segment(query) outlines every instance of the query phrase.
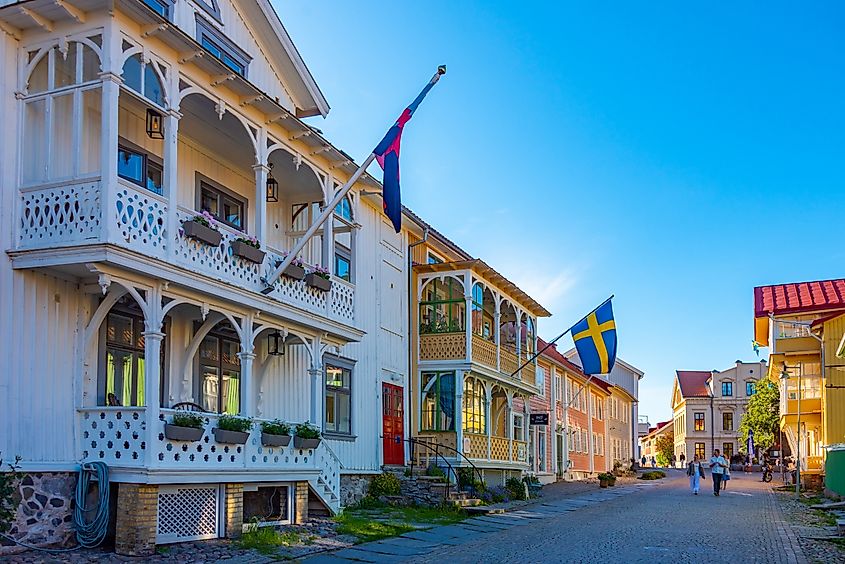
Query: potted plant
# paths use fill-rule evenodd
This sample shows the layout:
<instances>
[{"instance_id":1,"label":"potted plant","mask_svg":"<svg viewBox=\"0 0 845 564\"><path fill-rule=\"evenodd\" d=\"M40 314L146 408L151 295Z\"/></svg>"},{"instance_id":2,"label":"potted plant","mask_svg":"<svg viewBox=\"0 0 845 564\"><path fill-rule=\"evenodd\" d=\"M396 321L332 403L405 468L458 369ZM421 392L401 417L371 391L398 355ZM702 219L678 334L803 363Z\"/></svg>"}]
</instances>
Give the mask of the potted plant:
<instances>
[{"instance_id":1,"label":"potted plant","mask_svg":"<svg viewBox=\"0 0 845 564\"><path fill-rule=\"evenodd\" d=\"M295 428L294 447L298 449L312 449L317 448L321 441L320 431L317 428L306 422L307 423L297 424Z\"/></svg>"},{"instance_id":2,"label":"potted plant","mask_svg":"<svg viewBox=\"0 0 845 564\"><path fill-rule=\"evenodd\" d=\"M294 257L291 263L285 269L282 274L290 278L297 280L303 280L305 277L304 263L300 257ZM282 265L282 261L277 261L276 266ZM285 254L283 258L288 257Z\"/></svg>"},{"instance_id":3,"label":"potted plant","mask_svg":"<svg viewBox=\"0 0 845 564\"><path fill-rule=\"evenodd\" d=\"M245 444L248 439L250 430L252 426L252 419L225 414L219 417L217 425L213 430L216 441L220 443L239 444Z\"/></svg>"},{"instance_id":4,"label":"potted plant","mask_svg":"<svg viewBox=\"0 0 845 564\"><path fill-rule=\"evenodd\" d=\"M164 433L166 438L171 440L186 441L199 441L203 436L205 431L204 427L205 419L202 415L195 413L186 412L182 413L175 413L172 417L170 423L165 423Z\"/></svg>"},{"instance_id":5,"label":"potted plant","mask_svg":"<svg viewBox=\"0 0 845 564\"><path fill-rule=\"evenodd\" d=\"M219 246L222 239L222 235L214 226L215 218L207 211L203 211L202 213L182 223L182 227L184 235L189 238L206 243L213 246Z\"/></svg>"},{"instance_id":6,"label":"potted plant","mask_svg":"<svg viewBox=\"0 0 845 564\"><path fill-rule=\"evenodd\" d=\"M602 488L606 488L609 486L610 482L609 474L607 473L599 473L597 477L598 477L600 486Z\"/></svg>"},{"instance_id":7,"label":"potted plant","mask_svg":"<svg viewBox=\"0 0 845 564\"><path fill-rule=\"evenodd\" d=\"M263 446L280 447L285 447L289 445L291 438L290 425L277 419L270 422L265 421L260 424L262 433L261 438Z\"/></svg>"},{"instance_id":8,"label":"potted plant","mask_svg":"<svg viewBox=\"0 0 845 564\"><path fill-rule=\"evenodd\" d=\"M242 235L230 244L233 254L251 262L258 264L262 263L265 256L265 252L261 250L259 241L254 237L247 235Z\"/></svg>"},{"instance_id":9,"label":"potted plant","mask_svg":"<svg viewBox=\"0 0 845 564\"><path fill-rule=\"evenodd\" d=\"M330 277L329 271L325 268L320 266L315 266L313 271L308 273L305 278L306 284L323 292L328 292L331 288L332 283Z\"/></svg>"}]
</instances>

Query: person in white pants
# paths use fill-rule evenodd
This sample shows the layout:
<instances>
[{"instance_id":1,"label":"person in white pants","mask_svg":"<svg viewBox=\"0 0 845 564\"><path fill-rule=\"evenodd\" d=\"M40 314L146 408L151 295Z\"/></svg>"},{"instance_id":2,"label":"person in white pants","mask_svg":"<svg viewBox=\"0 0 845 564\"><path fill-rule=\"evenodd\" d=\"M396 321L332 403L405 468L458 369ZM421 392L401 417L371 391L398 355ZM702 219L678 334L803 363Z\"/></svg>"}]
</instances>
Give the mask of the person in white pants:
<instances>
[{"instance_id":1,"label":"person in white pants","mask_svg":"<svg viewBox=\"0 0 845 564\"><path fill-rule=\"evenodd\" d=\"M695 455L693 460L688 464L687 471L687 475L689 476L691 492L695 495L698 495L700 488L700 480L704 478L704 469L697 455Z\"/></svg>"}]
</instances>

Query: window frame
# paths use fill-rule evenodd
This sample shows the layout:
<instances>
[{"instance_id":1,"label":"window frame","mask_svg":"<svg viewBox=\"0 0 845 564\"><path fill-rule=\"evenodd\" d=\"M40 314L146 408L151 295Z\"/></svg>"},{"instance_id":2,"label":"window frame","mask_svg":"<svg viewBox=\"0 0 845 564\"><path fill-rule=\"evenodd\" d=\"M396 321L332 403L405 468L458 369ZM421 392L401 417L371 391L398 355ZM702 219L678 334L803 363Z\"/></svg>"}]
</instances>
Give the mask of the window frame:
<instances>
[{"instance_id":1,"label":"window frame","mask_svg":"<svg viewBox=\"0 0 845 564\"><path fill-rule=\"evenodd\" d=\"M486 434L489 422L487 420L487 387L483 381L474 377L469 377L464 379L463 385L462 406L461 404L463 431L476 434Z\"/></svg>"},{"instance_id":2,"label":"window frame","mask_svg":"<svg viewBox=\"0 0 845 564\"><path fill-rule=\"evenodd\" d=\"M726 412L722 412L723 431L733 431L734 429L733 412L729 411L724 411ZM730 423L730 426L727 424Z\"/></svg>"},{"instance_id":3,"label":"window frame","mask_svg":"<svg viewBox=\"0 0 845 564\"><path fill-rule=\"evenodd\" d=\"M513 413L513 425L512 434L513 440L525 441L525 416L520 413ZM520 435L518 438L516 432L518 430L520 431ZM519 425L517 425L517 420L519 420Z\"/></svg>"},{"instance_id":4,"label":"window frame","mask_svg":"<svg viewBox=\"0 0 845 564\"><path fill-rule=\"evenodd\" d=\"M694 445L694 454L699 456L699 459L703 461L706 459L706 443L702 442L695 442Z\"/></svg>"},{"instance_id":5,"label":"window frame","mask_svg":"<svg viewBox=\"0 0 845 564\"><path fill-rule=\"evenodd\" d=\"M442 264L446 262L446 260L430 250L427 250L427 256L426 263L430 265L433 264Z\"/></svg>"},{"instance_id":6,"label":"window frame","mask_svg":"<svg viewBox=\"0 0 845 564\"><path fill-rule=\"evenodd\" d=\"M456 371L425 371L420 373L420 383L421 387L419 396L420 406L419 432L455 432L455 410L457 409L455 392L458 378ZM445 376L452 376L452 397L453 411L450 423L446 428L441 428L441 416L442 410L441 397L444 392L441 389L441 379ZM429 428L424 425L425 418L425 398L431 391L432 386L434 389L434 411L433 419L434 425ZM430 375L433 379L433 383L424 384L424 380Z\"/></svg>"},{"instance_id":7,"label":"window frame","mask_svg":"<svg viewBox=\"0 0 845 564\"><path fill-rule=\"evenodd\" d=\"M721 393L722 397L733 397L733 381L729 380L721 381Z\"/></svg>"},{"instance_id":8,"label":"window frame","mask_svg":"<svg viewBox=\"0 0 845 564\"><path fill-rule=\"evenodd\" d=\"M169 21L172 21L173 2L170 0L142 0L149 8L161 16ZM153 4L156 4L160 6L165 10L163 14L154 8Z\"/></svg>"},{"instance_id":9,"label":"window frame","mask_svg":"<svg viewBox=\"0 0 845 564\"><path fill-rule=\"evenodd\" d=\"M705 412L694 412L694 432L702 432L706 430L705 419Z\"/></svg>"},{"instance_id":10,"label":"window frame","mask_svg":"<svg viewBox=\"0 0 845 564\"><path fill-rule=\"evenodd\" d=\"M323 433L328 436L350 438L355 438L353 404L353 385L355 360L344 358L333 355L324 355L323 362L323 376L324 380L323 391ZM348 386L329 386L328 371L330 367L339 369L343 372L348 372ZM339 398L348 401L349 430L338 430L339 422ZM328 429L328 399L330 392L333 396L334 408L334 429Z\"/></svg>"},{"instance_id":11,"label":"window frame","mask_svg":"<svg viewBox=\"0 0 845 564\"><path fill-rule=\"evenodd\" d=\"M757 393L756 392L756 388L757 382L756 380L750 380L745 382L746 386L746 397L750 397Z\"/></svg>"},{"instance_id":12,"label":"window frame","mask_svg":"<svg viewBox=\"0 0 845 564\"><path fill-rule=\"evenodd\" d=\"M463 285L460 281L452 276L446 276L442 278L432 278L426 281L423 287L423 298L425 298L429 287L433 287L433 294L437 294L438 284L445 285L448 290L448 297L444 299L420 299L418 309L419 334L465 333L466 329L466 302ZM443 307L448 311L445 326L441 328L437 321L425 323L424 311L427 307L431 307L433 311L437 311L439 306ZM457 324L457 330L452 324L454 320Z\"/></svg>"},{"instance_id":13,"label":"window frame","mask_svg":"<svg viewBox=\"0 0 845 564\"><path fill-rule=\"evenodd\" d=\"M733 442L723 442L722 446L722 450L721 454L730 464L730 459L733 455L734 446Z\"/></svg>"},{"instance_id":14,"label":"window frame","mask_svg":"<svg viewBox=\"0 0 845 564\"><path fill-rule=\"evenodd\" d=\"M222 391L223 372L228 371L232 372L237 371L238 375L238 412L231 415L240 415L243 409L242 378L242 367L238 356L238 364L224 363L223 358L223 345L224 341L234 345L239 354L241 349L238 338L219 330L212 329L203 338L197 350L195 366L195 378L198 402L203 406L203 365L212 366L217 370L218 390L216 411L210 411L219 415L227 413L224 409L224 400ZM210 337L217 339L217 359L214 365L210 362L202 360L202 350L203 342Z\"/></svg>"},{"instance_id":15,"label":"window frame","mask_svg":"<svg viewBox=\"0 0 845 564\"><path fill-rule=\"evenodd\" d=\"M163 173L163 160L156 155L120 136L118 142L118 159L120 159L120 154L121 150L138 155L143 159L142 172L142 181L123 175L118 171L118 177L123 179L159 196L163 196L164 192ZM146 181L149 177L149 169L151 164L160 171L161 179L161 183L160 192L152 189L146 185Z\"/></svg>"},{"instance_id":16,"label":"window frame","mask_svg":"<svg viewBox=\"0 0 845 564\"><path fill-rule=\"evenodd\" d=\"M249 65L253 58L237 46L214 26L198 14L196 14L197 35L196 40L203 48L233 72L246 79L248 76ZM223 54L228 56L233 62L242 67L243 73L239 72L226 62L225 59L216 55L204 43L205 40L212 44ZM194 0L196 1L201 4L201 0Z\"/></svg>"},{"instance_id":17,"label":"window frame","mask_svg":"<svg viewBox=\"0 0 845 564\"><path fill-rule=\"evenodd\" d=\"M239 232L247 233L248 215L248 200L228 189L224 186L213 180L197 172L196 176L195 203L196 211L202 212L202 192L204 185L212 191L217 193L218 209L218 214L211 214L218 222ZM236 201L241 207L242 225L238 226L231 222L219 216L222 206L222 199L223 197Z\"/></svg>"},{"instance_id":18,"label":"window frame","mask_svg":"<svg viewBox=\"0 0 845 564\"><path fill-rule=\"evenodd\" d=\"M344 280L350 283L353 283L352 259L352 254L351 250L341 243L335 241L334 258L334 276L339 279ZM348 266L347 271L347 276L340 276L338 268L338 259L345 260Z\"/></svg>"},{"instance_id":19,"label":"window frame","mask_svg":"<svg viewBox=\"0 0 845 564\"><path fill-rule=\"evenodd\" d=\"M217 21L222 24L222 19L219 7L217 0L193 0L193 3L198 6Z\"/></svg>"}]
</instances>

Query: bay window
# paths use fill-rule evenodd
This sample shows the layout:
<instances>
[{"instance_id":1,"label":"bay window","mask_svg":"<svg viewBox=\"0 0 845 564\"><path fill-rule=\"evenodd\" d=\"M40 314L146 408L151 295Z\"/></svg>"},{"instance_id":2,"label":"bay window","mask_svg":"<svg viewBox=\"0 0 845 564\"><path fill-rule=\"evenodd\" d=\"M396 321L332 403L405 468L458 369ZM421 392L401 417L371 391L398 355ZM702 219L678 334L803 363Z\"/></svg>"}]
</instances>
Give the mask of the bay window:
<instances>
[{"instance_id":1,"label":"bay window","mask_svg":"<svg viewBox=\"0 0 845 564\"><path fill-rule=\"evenodd\" d=\"M430 280L425 287L423 297L420 303L420 334L435 333L464 332L466 302L465 302L462 284L452 277L446 277L442 279Z\"/></svg>"}]
</instances>

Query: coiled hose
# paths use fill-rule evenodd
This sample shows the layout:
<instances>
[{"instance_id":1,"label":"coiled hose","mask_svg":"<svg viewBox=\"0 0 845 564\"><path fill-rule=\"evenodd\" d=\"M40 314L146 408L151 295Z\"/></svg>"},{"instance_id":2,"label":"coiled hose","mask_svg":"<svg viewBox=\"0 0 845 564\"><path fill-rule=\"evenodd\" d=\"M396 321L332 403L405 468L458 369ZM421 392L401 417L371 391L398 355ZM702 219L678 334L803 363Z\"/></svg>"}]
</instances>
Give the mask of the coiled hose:
<instances>
[{"instance_id":1,"label":"coiled hose","mask_svg":"<svg viewBox=\"0 0 845 564\"><path fill-rule=\"evenodd\" d=\"M110 494L108 466L102 462L82 463L76 488L75 495L74 523L76 527L76 539L80 546L87 548L93 548L99 546L107 536L109 521L109 506ZM86 502L92 477L96 478L98 490L96 506L87 507ZM93 512L93 517L88 516Z\"/></svg>"}]
</instances>

